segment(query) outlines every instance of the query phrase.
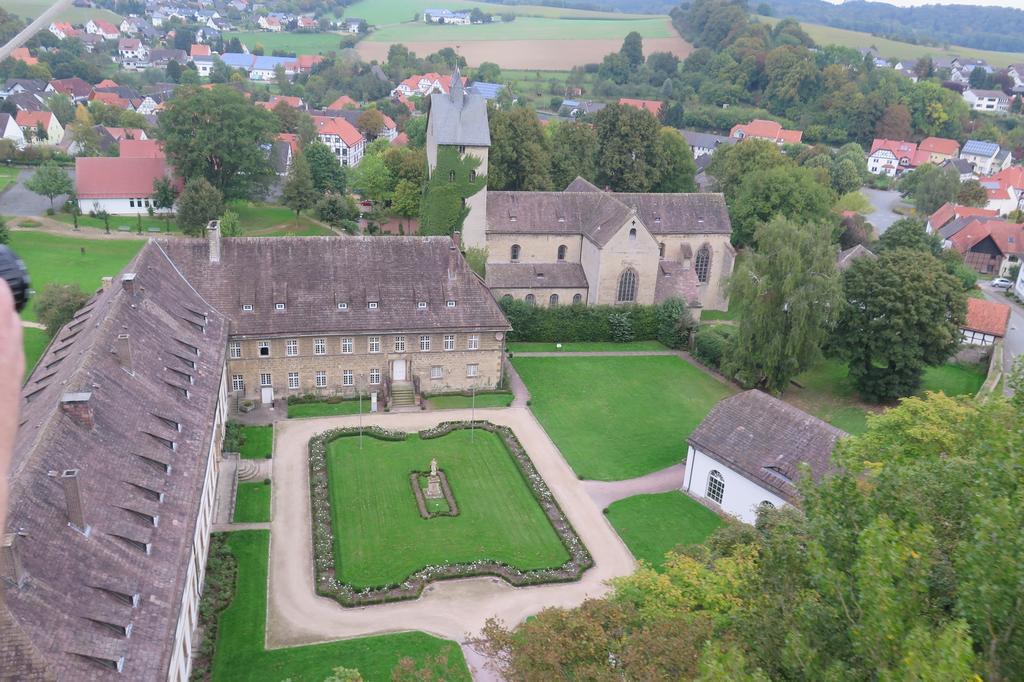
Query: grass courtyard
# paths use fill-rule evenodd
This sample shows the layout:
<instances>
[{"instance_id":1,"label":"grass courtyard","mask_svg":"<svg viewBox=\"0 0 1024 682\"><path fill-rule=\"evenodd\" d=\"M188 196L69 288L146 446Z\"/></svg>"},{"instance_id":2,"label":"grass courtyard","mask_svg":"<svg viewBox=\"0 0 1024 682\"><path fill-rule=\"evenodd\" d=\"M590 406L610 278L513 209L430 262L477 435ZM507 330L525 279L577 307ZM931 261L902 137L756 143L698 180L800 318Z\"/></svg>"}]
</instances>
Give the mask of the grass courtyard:
<instances>
[{"instance_id":1,"label":"grass courtyard","mask_svg":"<svg viewBox=\"0 0 1024 682\"><path fill-rule=\"evenodd\" d=\"M619 480L640 476L683 461L686 454L686 439L717 401L735 391L677 356L627 357L516 357L513 364L530 391L532 410L571 466L582 479Z\"/></svg>"},{"instance_id":2,"label":"grass courtyard","mask_svg":"<svg viewBox=\"0 0 1024 682\"><path fill-rule=\"evenodd\" d=\"M664 493L639 495L620 500L610 505L606 512L608 519L635 557L656 568L662 567L666 553L681 546L702 543L707 537L724 523L719 516L681 492L675 491Z\"/></svg>"},{"instance_id":3,"label":"grass courtyard","mask_svg":"<svg viewBox=\"0 0 1024 682\"><path fill-rule=\"evenodd\" d=\"M446 651L454 672L448 671L443 679L464 682L470 679L461 651L457 644L419 632L415 632L369 637L307 646L270 650L264 649L267 597L269 531L237 531L229 534L229 546L239 565L234 600L221 614L212 677L216 682L226 682L244 679L253 682L278 682L287 679L297 682L320 682L330 676L333 669L340 666L359 670L366 682L382 682L391 680L392 670L403 657L411 657L419 663Z\"/></svg>"},{"instance_id":4,"label":"grass courtyard","mask_svg":"<svg viewBox=\"0 0 1024 682\"><path fill-rule=\"evenodd\" d=\"M471 396L461 395L437 395L429 398L429 406L434 409L469 409L475 405L475 408L499 408L508 407L514 399L514 394L506 392L476 394L475 399Z\"/></svg>"},{"instance_id":5,"label":"grass courtyard","mask_svg":"<svg viewBox=\"0 0 1024 682\"><path fill-rule=\"evenodd\" d=\"M288 403L287 408L287 418L293 418L333 416L359 414L361 404L362 413L369 413L371 405L370 398L364 397L361 402L357 400L345 400L337 402L331 402L323 401L303 403Z\"/></svg>"},{"instance_id":6,"label":"grass courtyard","mask_svg":"<svg viewBox=\"0 0 1024 682\"><path fill-rule=\"evenodd\" d=\"M273 446L273 426L241 426L242 442L239 451L240 456L245 459L262 459L271 457Z\"/></svg>"},{"instance_id":7,"label":"grass courtyard","mask_svg":"<svg viewBox=\"0 0 1024 682\"><path fill-rule=\"evenodd\" d=\"M132 240L92 240L48 234L17 231L11 233L11 247L25 263L30 274L33 288L40 292L44 285L51 282L79 284L85 292L91 292L100 287L102 276L116 276L139 250L144 242ZM35 320L33 305L31 301L22 313L22 319Z\"/></svg>"},{"instance_id":8,"label":"grass courtyard","mask_svg":"<svg viewBox=\"0 0 1024 682\"><path fill-rule=\"evenodd\" d=\"M361 439L351 436L336 439L329 446L327 459L335 543L335 561L339 580L358 589L399 583L428 564L467 563L482 559L499 561L521 570L561 566L570 556L498 436L486 431L458 430L439 438L425 440L412 433L406 441L384 441L368 436ZM409 473L429 469L433 457L446 475L460 513L454 517L421 518L410 486Z\"/></svg>"},{"instance_id":9,"label":"grass courtyard","mask_svg":"<svg viewBox=\"0 0 1024 682\"><path fill-rule=\"evenodd\" d=\"M271 485L260 481L256 482L240 482L237 487L235 508L233 522L238 523L270 522L271 496Z\"/></svg>"}]
</instances>

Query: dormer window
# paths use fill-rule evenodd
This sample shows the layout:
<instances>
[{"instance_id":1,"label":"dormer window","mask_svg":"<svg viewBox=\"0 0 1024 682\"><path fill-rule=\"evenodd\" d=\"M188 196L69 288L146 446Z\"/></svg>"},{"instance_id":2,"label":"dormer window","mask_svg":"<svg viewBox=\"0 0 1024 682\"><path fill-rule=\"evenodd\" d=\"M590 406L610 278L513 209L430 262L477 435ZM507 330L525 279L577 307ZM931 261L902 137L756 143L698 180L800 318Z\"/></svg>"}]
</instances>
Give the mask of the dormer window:
<instances>
[{"instance_id":1,"label":"dormer window","mask_svg":"<svg viewBox=\"0 0 1024 682\"><path fill-rule=\"evenodd\" d=\"M254 307L252 304L243 304L241 309L245 312L249 312L253 311Z\"/></svg>"},{"instance_id":2,"label":"dormer window","mask_svg":"<svg viewBox=\"0 0 1024 682\"><path fill-rule=\"evenodd\" d=\"M426 309L427 307L427 302L425 301L419 301L417 304L417 308L420 309Z\"/></svg>"},{"instance_id":3,"label":"dormer window","mask_svg":"<svg viewBox=\"0 0 1024 682\"><path fill-rule=\"evenodd\" d=\"M286 304L284 303L276 303L274 308L278 311L282 311L286 309Z\"/></svg>"},{"instance_id":4,"label":"dormer window","mask_svg":"<svg viewBox=\"0 0 1024 682\"><path fill-rule=\"evenodd\" d=\"M455 308L456 306L456 301L454 300L447 300L446 304L448 308Z\"/></svg>"},{"instance_id":5,"label":"dormer window","mask_svg":"<svg viewBox=\"0 0 1024 682\"><path fill-rule=\"evenodd\" d=\"M369 302L368 305L368 309L369 309L373 310L378 308L378 302Z\"/></svg>"},{"instance_id":6,"label":"dormer window","mask_svg":"<svg viewBox=\"0 0 1024 682\"><path fill-rule=\"evenodd\" d=\"M348 306L347 303L342 302L344 303L338 303L337 306L339 310L347 310Z\"/></svg>"}]
</instances>

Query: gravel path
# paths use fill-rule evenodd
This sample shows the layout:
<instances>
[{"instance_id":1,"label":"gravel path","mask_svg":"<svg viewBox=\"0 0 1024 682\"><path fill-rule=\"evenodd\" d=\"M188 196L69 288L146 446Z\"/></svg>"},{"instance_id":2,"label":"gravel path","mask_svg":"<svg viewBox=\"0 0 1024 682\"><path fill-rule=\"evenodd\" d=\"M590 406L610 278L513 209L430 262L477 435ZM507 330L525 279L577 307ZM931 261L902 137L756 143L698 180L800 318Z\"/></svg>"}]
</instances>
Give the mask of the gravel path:
<instances>
[{"instance_id":1,"label":"gravel path","mask_svg":"<svg viewBox=\"0 0 1024 682\"><path fill-rule=\"evenodd\" d=\"M601 481L584 481L583 485L589 496L601 509L605 509L614 502L634 495L668 492L681 489L683 483L685 466L682 462L644 476L620 481L605 482Z\"/></svg>"}]
</instances>

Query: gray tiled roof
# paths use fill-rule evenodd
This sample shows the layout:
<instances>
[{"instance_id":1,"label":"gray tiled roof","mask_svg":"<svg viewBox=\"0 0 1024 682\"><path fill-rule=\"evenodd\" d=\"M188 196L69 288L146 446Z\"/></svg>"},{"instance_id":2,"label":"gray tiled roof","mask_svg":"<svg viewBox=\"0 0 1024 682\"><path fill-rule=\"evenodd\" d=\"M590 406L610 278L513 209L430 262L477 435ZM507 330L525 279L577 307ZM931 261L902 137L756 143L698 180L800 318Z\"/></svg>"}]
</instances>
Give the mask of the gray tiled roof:
<instances>
[{"instance_id":1,"label":"gray tiled roof","mask_svg":"<svg viewBox=\"0 0 1024 682\"><path fill-rule=\"evenodd\" d=\"M699 295L701 285L693 268L678 262L662 260L659 264L658 279L656 283L655 302L660 303L671 298L678 298L684 301L689 307L697 307L701 306Z\"/></svg>"},{"instance_id":2,"label":"gray tiled roof","mask_svg":"<svg viewBox=\"0 0 1024 682\"><path fill-rule=\"evenodd\" d=\"M3 583L10 621L0 612L2 630L17 628L37 648L37 657L0 646L0 678L26 679L42 657L58 680L103 679L112 673L86 656L124 656L124 680L166 679L195 530L222 375L228 324L180 276L155 244L149 243L128 267L136 273L134 296L119 281L95 297L57 334L23 388L22 418L12 468L8 531L21 529L19 553L28 577L21 587ZM88 537L69 526L61 479L49 473L77 469L85 523L91 527ZM65 413L60 402L69 393L87 393L94 426L82 426ZM140 596L135 607L117 599L103 589ZM97 622L133 626L129 638ZM128 540L152 543L149 554ZM171 462L170 473L153 464L154 460ZM140 514L160 515L156 526ZM121 362L128 362L124 347L130 347L130 372ZM161 437L174 444L173 449L158 441Z\"/></svg>"},{"instance_id":3,"label":"gray tiled roof","mask_svg":"<svg viewBox=\"0 0 1024 682\"><path fill-rule=\"evenodd\" d=\"M837 257L836 268L840 271L845 271L852 265L855 260L864 257L868 257L872 259L877 258L876 254L860 244L857 245L839 252Z\"/></svg>"},{"instance_id":4,"label":"gray tiled roof","mask_svg":"<svg viewBox=\"0 0 1024 682\"><path fill-rule=\"evenodd\" d=\"M800 476L799 465L807 463L815 480L831 470L831 454L837 441L847 434L833 426L761 391L750 390L719 401L687 440L689 444L791 502L797 502L797 492L794 484Z\"/></svg>"},{"instance_id":5,"label":"gray tiled roof","mask_svg":"<svg viewBox=\"0 0 1024 682\"><path fill-rule=\"evenodd\" d=\"M615 193L602 191L578 177L564 192L488 192L487 230L494 233L581 234L600 246L606 244L634 213L652 234L731 234L731 225L723 195L710 193L670 194L646 193Z\"/></svg>"},{"instance_id":6,"label":"gray tiled roof","mask_svg":"<svg viewBox=\"0 0 1024 682\"><path fill-rule=\"evenodd\" d=\"M487 264L486 282L489 288L588 288L588 282L581 263L557 262L555 263L527 263Z\"/></svg>"},{"instance_id":7,"label":"gray tiled roof","mask_svg":"<svg viewBox=\"0 0 1024 682\"><path fill-rule=\"evenodd\" d=\"M439 145L490 146L490 139L486 100L480 95L466 93L463 87L461 76L457 68L451 79L451 88L448 94L431 94L428 126L433 137Z\"/></svg>"},{"instance_id":8,"label":"gray tiled roof","mask_svg":"<svg viewBox=\"0 0 1024 682\"><path fill-rule=\"evenodd\" d=\"M952 220L948 222L939 229L937 234L943 239L949 239L958 233L963 229L973 223L983 223L991 221L1002 222L1002 218L995 216L967 216L963 217L956 217Z\"/></svg>"},{"instance_id":9,"label":"gray tiled roof","mask_svg":"<svg viewBox=\"0 0 1024 682\"><path fill-rule=\"evenodd\" d=\"M272 335L294 333L386 332L407 330L508 329L509 324L489 291L448 237L341 237L223 238L220 263L210 264L206 239L176 239L159 242L184 275L217 310L230 317L232 335ZM242 305L253 304L253 312L242 312ZM276 311L276 303L285 303L285 311ZM427 309L418 309L417 302L427 301ZM379 303L376 309L367 308L370 301ZM446 307L449 299L457 302L454 308ZM338 308L339 302L348 305L344 311Z\"/></svg>"}]
</instances>

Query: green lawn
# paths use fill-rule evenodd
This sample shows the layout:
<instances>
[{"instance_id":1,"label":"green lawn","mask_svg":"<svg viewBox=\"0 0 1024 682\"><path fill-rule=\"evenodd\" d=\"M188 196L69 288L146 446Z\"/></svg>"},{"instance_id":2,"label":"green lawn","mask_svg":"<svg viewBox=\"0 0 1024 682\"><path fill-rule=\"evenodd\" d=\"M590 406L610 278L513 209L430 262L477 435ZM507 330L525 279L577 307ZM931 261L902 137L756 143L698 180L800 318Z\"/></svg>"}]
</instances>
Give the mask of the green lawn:
<instances>
[{"instance_id":1,"label":"green lawn","mask_svg":"<svg viewBox=\"0 0 1024 682\"><path fill-rule=\"evenodd\" d=\"M162 232L174 232L178 230L173 220L168 222L161 218L148 216L148 214L141 214L142 232L143 236L153 236L147 231L151 228L157 228ZM120 227L130 227L132 233L137 233L140 216L116 216L112 215L109 220L111 233L117 232ZM104 220L86 215L79 215L79 227L101 230L105 230ZM51 218L68 225L74 225L74 219L72 215L65 213L58 213Z\"/></svg>"},{"instance_id":2,"label":"green lawn","mask_svg":"<svg viewBox=\"0 0 1024 682\"><path fill-rule=\"evenodd\" d=\"M360 409L360 400L345 400L337 403L323 402L288 404L288 418L316 417L346 415L358 414ZM361 408L364 413L370 413L370 398L363 397Z\"/></svg>"},{"instance_id":3,"label":"green lawn","mask_svg":"<svg viewBox=\"0 0 1024 682\"><path fill-rule=\"evenodd\" d=\"M269 531L238 531L229 534L229 547L239 563L235 599L221 614L212 678L217 682L231 682L242 679L252 682L278 682L290 678L293 682L320 682L329 676L334 668L340 666L359 670L366 682L383 682L391 680L391 672L402 657L410 657L421 663L445 651L458 673L448 673L444 679L466 681L470 679L461 650L456 643L418 632L378 636L291 648L268 650L264 649L267 596L267 570L269 547Z\"/></svg>"},{"instance_id":4,"label":"green lawn","mask_svg":"<svg viewBox=\"0 0 1024 682\"><path fill-rule=\"evenodd\" d=\"M667 350L665 346L656 341L637 341L624 343L604 342L573 342L561 343L562 348L557 348L555 343L537 342L509 342L507 351L514 352L606 352L633 351L662 351Z\"/></svg>"},{"instance_id":5,"label":"green lawn","mask_svg":"<svg viewBox=\"0 0 1024 682\"><path fill-rule=\"evenodd\" d=\"M139 250L144 242L140 240L90 240L42 233L12 232L10 246L24 261L29 271L33 288L40 292L44 285L51 282L66 283L77 283L87 292L95 291L100 285L103 276L116 276ZM22 319L36 320L31 301L22 313Z\"/></svg>"},{"instance_id":6,"label":"green lawn","mask_svg":"<svg viewBox=\"0 0 1024 682\"><path fill-rule=\"evenodd\" d=\"M457 430L443 437L425 440L411 434L408 440L396 442L364 437L361 451L358 437L341 437L329 445L328 462L335 541L335 557L339 580L358 588L397 584L427 565L445 562L466 563L481 559L497 560L522 570L561 566L570 557L497 434L484 431ZM446 474L460 512L457 517L420 518L408 475L415 470L427 470L433 457Z\"/></svg>"},{"instance_id":7,"label":"green lawn","mask_svg":"<svg viewBox=\"0 0 1024 682\"><path fill-rule=\"evenodd\" d=\"M336 234L306 215L300 215L297 227L294 212L288 207L237 200L229 203L229 208L238 214L243 236L331 236ZM276 35L268 33L259 35Z\"/></svg>"},{"instance_id":8,"label":"green lawn","mask_svg":"<svg viewBox=\"0 0 1024 682\"><path fill-rule=\"evenodd\" d=\"M449 41L556 40L621 39L634 30L646 38L668 38L674 35L667 17L663 17L609 20L580 18L564 19L544 17L521 17L510 23L497 22L489 24L462 26L437 25L420 22L388 27L370 33L366 40L373 42L405 43L417 41Z\"/></svg>"},{"instance_id":9,"label":"green lawn","mask_svg":"<svg viewBox=\"0 0 1024 682\"><path fill-rule=\"evenodd\" d=\"M733 393L732 389L676 356L630 357L517 357L512 362L531 392L532 410L577 474L583 479L618 480L641 476L685 460L687 437L717 401Z\"/></svg>"},{"instance_id":10,"label":"green lawn","mask_svg":"<svg viewBox=\"0 0 1024 682\"><path fill-rule=\"evenodd\" d=\"M223 34L226 41L236 37L251 50L258 44L263 46L268 56L275 50L281 50L295 55L302 54L322 54L330 52L340 52L342 36L334 33L303 33L281 32L277 33L257 31L244 31L240 32L227 32Z\"/></svg>"},{"instance_id":11,"label":"green lawn","mask_svg":"<svg viewBox=\"0 0 1024 682\"><path fill-rule=\"evenodd\" d=\"M486 393L475 396L475 402L472 396L456 395L440 395L429 398L429 406L435 409L448 409L471 408L474 404L476 408L508 407L514 399L513 393Z\"/></svg>"},{"instance_id":12,"label":"green lawn","mask_svg":"<svg viewBox=\"0 0 1024 682\"><path fill-rule=\"evenodd\" d=\"M237 488L233 522L238 523L270 522L271 486L259 480L258 482L239 482Z\"/></svg>"},{"instance_id":13,"label":"green lawn","mask_svg":"<svg viewBox=\"0 0 1024 682\"><path fill-rule=\"evenodd\" d=\"M259 459L270 458L272 454L273 444L273 426L243 426L242 431L244 441L240 449L240 457L247 459Z\"/></svg>"},{"instance_id":14,"label":"green lawn","mask_svg":"<svg viewBox=\"0 0 1024 682\"><path fill-rule=\"evenodd\" d=\"M15 181L21 169L12 167L0 167L0 193L9 185Z\"/></svg>"},{"instance_id":15,"label":"green lawn","mask_svg":"<svg viewBox=\"0 0 1024 682\"><path fill-rule=\"evenodd\" d=\"M877 37L866 33L803 22L800 22L801 26L815 42L821 45L834 44L854 48L876 47L884 58L891 59L958 56L985 59L995 67L1005 67L1012 63L1024 62L1024 54L1018 53L990 51L959 46L935 47L914 44ZM757 20L772 26L781 19L773 17L757 16Z\"/></svg>"},{"instance_id":16,"label":"green lawn","mask_svg":"<svg viewBox=\"0 0 1024 682\"><path fill-rule=\"evenodd\" d=\"M666 553L680 546L702 543L710 534L724 523L719 516L681 492L674 491L664 493L633 496L616 502L609 506L606 512L609 520L635 557L656 568L662 567Z\"/></svg>"},{"instance_id":17,"label":"green lawn","mask_svg":"<svg viewBox=\"0 0 1024 682\"><path fill-rule=\"evenodd\" d=\"M948 363L939 367L929 367L925 372L923 379L923 391L940 391L952 396L976 394L983 384L987 375L988 368L986 364Z\"/></svg>"},{"instance_id":18,"label":"green lawn","mask_svg":"<svg viewBox=\"0 0 1024 682\"><path fill-rule=\"evenodd\" d=\"M623 19L640 17L644 15L592 11L569 8L549 7L537 5L528 5L498 4L468 0L449 0L441 4L430 0L358 0L345 11L346 16L363 18L372 25L385 25L412 21L414 16L422 13L424 9L442 7L455 11L460 10L467 10L477 7L486 13L497 14L513 14L521 16L550 17L574 17Z\"/></svg>"},{"instance_id":19,"label":"green lawn","mask_svg":"<svg viewBox=\"0 0 1024 682\"><path fill-rule=\"evenodd\" d=\"M50 339L46 331L32 328L23 328L23 346L25 357L25 379L29 376L39 359L42 355Z\"/></svg>"}]
</instances>

